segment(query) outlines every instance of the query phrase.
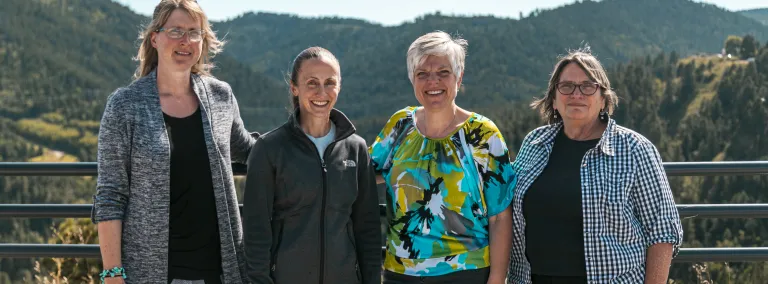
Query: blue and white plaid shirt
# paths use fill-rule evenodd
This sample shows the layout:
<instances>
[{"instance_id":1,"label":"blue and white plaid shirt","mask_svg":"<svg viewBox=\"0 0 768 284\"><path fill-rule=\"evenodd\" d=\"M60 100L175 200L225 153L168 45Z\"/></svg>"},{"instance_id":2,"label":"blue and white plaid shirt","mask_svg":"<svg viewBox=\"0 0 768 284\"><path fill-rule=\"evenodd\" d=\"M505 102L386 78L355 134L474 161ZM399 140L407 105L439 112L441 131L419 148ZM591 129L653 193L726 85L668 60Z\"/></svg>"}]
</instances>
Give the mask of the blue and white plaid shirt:
<instances>
[{"instance_id":1,"label":"blue and white plaid shirt","mask_svg":"<svg viewBox=\"0 0 768 284\"><path fill-rule=\"evenodd\" d=\"M652 245L660 243L672 243L674 250L673 256L677 255L683 234L678 213L658 151L652 143L640 134L618 125L611 119L598 144L587 152L582 160L580 175L582 192L583 235L588 283L643 283L645 277L646 251ZM514 234L508 283L531 283L530 265L526 258L525 237L525 220L523 214L523 202L526 191L547 165L556 135L562 127L562 122L537 128L526 136L512 167L518 175L518 182L514 190L513 211Z\"/></svg>"}]
</instances>

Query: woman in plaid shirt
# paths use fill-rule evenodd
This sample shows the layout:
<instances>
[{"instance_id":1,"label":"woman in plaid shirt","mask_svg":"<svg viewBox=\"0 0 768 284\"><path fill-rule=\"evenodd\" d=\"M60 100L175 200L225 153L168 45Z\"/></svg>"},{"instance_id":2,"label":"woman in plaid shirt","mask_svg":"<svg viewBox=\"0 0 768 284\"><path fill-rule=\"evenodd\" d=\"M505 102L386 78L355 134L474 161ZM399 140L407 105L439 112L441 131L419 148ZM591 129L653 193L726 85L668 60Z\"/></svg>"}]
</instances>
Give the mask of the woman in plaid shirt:
<instances>
[{"instance_id":1,"label":"woman in plaid shirt","mask_svg":"<svg viewBox=\"0 0 768 284\"><path fill-rule=\"evenodd\" d=\"M509 276L509 283L666 283L671 260L677 252L682 239L680 220L658 151L652 143L640 134L619 125L610 117L617 104L617 96L611 89L605 70L587 47L570 53L557 63L551 77L546 95L532 104L549 124L534 130L527 135L512 166L518 177L513 203L514 233Z\"/></svg>"}]
</instances>

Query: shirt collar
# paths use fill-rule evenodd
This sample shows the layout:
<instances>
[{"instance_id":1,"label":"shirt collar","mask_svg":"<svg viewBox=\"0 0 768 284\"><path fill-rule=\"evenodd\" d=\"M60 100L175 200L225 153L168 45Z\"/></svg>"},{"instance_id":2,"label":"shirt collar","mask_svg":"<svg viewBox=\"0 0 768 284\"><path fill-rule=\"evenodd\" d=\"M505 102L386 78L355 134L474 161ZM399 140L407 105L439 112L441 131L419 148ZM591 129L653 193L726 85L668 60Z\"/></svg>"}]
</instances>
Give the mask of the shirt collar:
<instances>
[{"instance_id":1,"label":"shirt collar","mask_svg":"<svg viewBox=\"0 0 768 284\"><path fill-rule=\"evenodd\" d=\"M608 124L602 135L600 140L595 147L605 154L611 156L615 153L611 143L615 134L616 122L611 118L609 118ZM556 136L563 126L563 122L557 122L559 123L552 124L545 130L543 134L536 139L531 142L532 145L540 145L538 144L549 146L551 147L554 142Z\"/></svg>"}]
</instances>

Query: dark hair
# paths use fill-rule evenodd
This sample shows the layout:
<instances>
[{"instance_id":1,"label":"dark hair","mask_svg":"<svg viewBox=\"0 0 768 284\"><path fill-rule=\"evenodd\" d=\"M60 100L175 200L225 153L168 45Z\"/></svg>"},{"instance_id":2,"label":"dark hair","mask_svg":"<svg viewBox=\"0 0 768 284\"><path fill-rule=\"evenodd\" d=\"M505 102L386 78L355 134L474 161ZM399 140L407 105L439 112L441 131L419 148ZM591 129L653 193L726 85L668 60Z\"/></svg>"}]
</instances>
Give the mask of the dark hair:
<instances>
[{"instance_id":1,"label":"dark hair","mask_svg":"<svg viewBox=\"0 0 768 284\"><path fill-rule=\"evenodd\" d=\"M300 71L302 64L306 61L312 59L327 59L337 64L340 70L339 62L337 59L331 52L324 48L315 46L306 49L299 53L293 61L291 71L287 75L287 81L289 89L289 93L292 110L296 110L299 106L298 97L293 95L291 91L290 92L290 87L298 85L298 74Z\"/></svg>"},{"instance_id":2,"label":"dark hair","mask_svg":"<svg viewBox=\"0 0 768 284\"><path fill-rule=\"evenodd\" d=\"M562 71L568 64L575 63L585 72L588 77L600 85L602 95L605 99L605 105L601 108L608 116L612 115L615 108L618 104L618 98L616 94L612 89L605 70L601 64L595 56L591 54L590 46L586 45L576 50L572 50L566 55L561 57L555 66L554 70L549 81L548 89L543 98L537 99L531 104L531 107L538 110L543 120L549 124L553 124L562 120L562 116L554 117L556 112L553 108L554 101L556 93L556 84L559 82Z\"/></svg>"}]
</instances>

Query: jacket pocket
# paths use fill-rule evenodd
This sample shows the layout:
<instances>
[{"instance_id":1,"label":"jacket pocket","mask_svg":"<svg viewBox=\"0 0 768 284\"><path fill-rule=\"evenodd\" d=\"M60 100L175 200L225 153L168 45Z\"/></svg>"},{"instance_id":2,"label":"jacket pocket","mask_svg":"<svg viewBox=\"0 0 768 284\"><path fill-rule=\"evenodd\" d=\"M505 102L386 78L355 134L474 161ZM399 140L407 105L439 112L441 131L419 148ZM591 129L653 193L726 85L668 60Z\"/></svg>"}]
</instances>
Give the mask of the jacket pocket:
<instances>
[{"instance_id":1,"label":"jacket pocket","mask_svg":"<svg viewBox=\"0 0 768 284\"><path fill-rule=\"evenodd\" d=\"M272 277L274 280L277 266L278 256L283 234L284 219L280 219L275 222L275 226L273 228L273 234L272 238L273 242L271 252L271 271Z\"/></svg>"},{"instance_id":2,"label":"jacket pocket","mask_svg":"<svg viewBox=\"0 0 768 284\"><path fill-rule=\"evenodd\" d=\"M357 256L357 250L355 241L354 236L353 226L351 222L347 222L347 235L350 241L351 245L353 249L353 252L352 252L355 257L355 270L357 278L358 281L362 281L362 277L361 272L359 266L359 262Z\"/></svg>"}]
</instances>

